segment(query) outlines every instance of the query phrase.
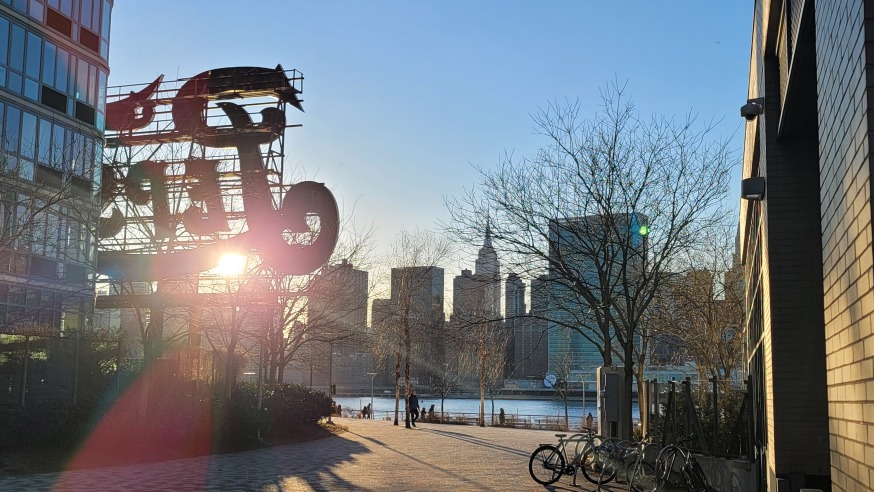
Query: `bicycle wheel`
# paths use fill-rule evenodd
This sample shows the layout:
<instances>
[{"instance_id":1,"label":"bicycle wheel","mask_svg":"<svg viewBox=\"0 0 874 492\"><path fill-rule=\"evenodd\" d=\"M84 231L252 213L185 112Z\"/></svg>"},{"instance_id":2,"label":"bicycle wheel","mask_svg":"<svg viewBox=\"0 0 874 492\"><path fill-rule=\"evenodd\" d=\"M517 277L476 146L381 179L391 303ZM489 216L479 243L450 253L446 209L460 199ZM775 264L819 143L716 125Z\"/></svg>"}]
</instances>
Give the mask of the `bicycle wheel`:
<instances>
[{"instance_id":1,"label":"bicycle wheel","mask_svg":"<svg viewBox=\"0 0 874 492\"><path fill-rule=\"evenodd\" d=\"M695 492L710 492L711 490L702 468L695 458L690 456L682 470L685 479L690 491Z\"/></svg>"},{"instance_id":2,"label":"bicycle wheel","mask_svg":"<svg viewBox=\"0 0 874 492\"><path fill-rule=\"evenodd\" d=\"M639 492L656 492L659 488L658 482L655 469L650 463L643 461L638 461L633 467L629 475L629 480L632 490Z\"/></svg>"},{"instance_id":3,"label":"bicycle wheel","mask_svg":"<svg viewBox=\"0 0 874 492\"><path fill-rule=\"evenodd\" d=\"M667 487L679 487L683 486L683 479L679 471L680 465L683 461L681 450L675 446L666 446L659 454L656 461L655 470L656 477L659 489L663 489ZM680 457L679 463L677 458Z\"/></svg>"},{"instance_id":4,"label":"bicycle wheel","mask_svg":"<svg viewBox=\"0 0 874 492\"><path fill-rule=\"evenodd\" d=\"M599 446L585 452L581 460L580 467L585 478L590 482L596 484L604 484L610 482L615 478L617 471L609 457L609 451Z\"/></svg>"},{"instance_id":5,"label":"bicycle wheel","mask_svg":"<svg viewBox=\"0 0 874 492\"><path fill-rule=\"evenodd\" d=\"M562 475L565 465L565 460L561 453L555 446L549 445L542 445L533 452L529 461L529 472L532 478L538 483L544 485L548 485L557 481Z\"/></svg>"}]
</instances>

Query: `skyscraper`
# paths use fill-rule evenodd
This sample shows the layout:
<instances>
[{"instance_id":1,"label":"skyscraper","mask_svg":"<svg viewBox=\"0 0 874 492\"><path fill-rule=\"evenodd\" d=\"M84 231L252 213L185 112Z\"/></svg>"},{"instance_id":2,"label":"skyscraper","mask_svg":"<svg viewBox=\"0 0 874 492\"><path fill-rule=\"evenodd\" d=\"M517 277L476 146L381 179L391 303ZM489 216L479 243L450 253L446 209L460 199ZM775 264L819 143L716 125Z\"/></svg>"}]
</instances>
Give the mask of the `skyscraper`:
<instances>
[{"instance_id":1,"label":"skyscraper","mask_svg":"<svg viewBox=\"0 0 874 492\"><path fill-rule=\"evenodd\" d=\"M95 231L100 210L97 189L100 183L108 61L110 15L113 4L111 0L36 0L7 2L0 3L0 193L0 331L13 332L25 326L49 333L90 329L94 307Z\"/></svg>"},{"instance_id":2,"label":"skyscraper","mask_svg":"<svg viewBox=\"0 0 874 492\"><path fill-rule=\"evenodd\" d=\"M475 274L480 281L484 284L484 298L486 313L494 319L500 317L501 309L500 299L501 297L501 288L500 265L496 252L492 244L490 225L487 223L483 245L480 249L475 264Z\"/></svg>"},{"instance_id":3,"label":"skyscraper","mask_svg":"<svg viewBox=\"0 0 874 492\"><path fill-rule=\"evenodd\" d=\"M548 337L547 322L543 319L546 315L548 306L547 277L541 276L531 280L531 310L529 316L518 320L514 325L513 339L514 359L515 369L513 377L517 379L542 379L547 372L548 350ZM507 283L508 299L513 298L517 301L507 304L508 321L512 312L521 312L524 308L524 303L519 311L519 296L524 302L524 290L520 294L518 282L508 277ZM510 296L511 286L515 286L515 295ZM524 289L524 282L521 286Z\"/></svg>"},{"instance_id":4,"label":"skyscraper","mask_svg":"<svg viewBox=\"0 0 874 492\"><path fill-rule=\"evenodd\" d=\"M580 294L580 283L596 297L622 295L621 270L635 264L646 243L642 226L647 219L640 214L618 214L610 217L592 216L557 219L550 223L550 266L547 281L549 332L549 372L567 372L566 376L573 378L590 377L595 368L604 365L599 345L603 346L602 335L596 322L597 314L594 310L606 308L592 306L590 301ZM564 271L560 271L557 265L561 265Z\"/></svg>"},{"instance_id":5,"label":"skyscraper","mask_svg":"<svg viewBox=\"0 0 874 492\"><path fill-rule=\"evenodd\" d=\"M412 267L391 268L391 300L395 305L409 307L410 312L423 322L433 325L444 321L444 269L433 266L410 266Z\"/></svg>"},{"instance_id":6,"label":"skyscraper","mask_svg":"<svg viewBox=\"0 0 874 492\"><path fill-rule=\"evenodd\" d=\"M353 265L344 259L341 263L324 268L314 280L313 291L308 308L308 320L318 323L333 331L343 338L335 344L338 351L345 354L361 351L360 337L365 334L367 325L368 287L368 272L354 269Z\"/></svg>"},{"instance_id":7,"label":"skyscraper","mask_svg":"<svg viewBox=\"0 0 874 492\"><path fill-rule=\"evenodd\" d=\"M507 377L517 377L521 374L517 357L516 347L517 341L517 334L529 319L524 317L527 314L525 300L525 282L516 274L512 272L508 274L505 284L505 327L509 335L509 339L507 349L507 361L505 375Z\"/></svg>"},{"instance_id":8,"label":"skyscraper","mask_svg":"<svg viewBox=\"0 0 874 492\"><path fill-rule=\"evenodd\" d=\"M525 284L517 274L511 272L508 274L505 285L505 308L506 318L511 321L520 316L527 314L525 299Z\"/></svg>"},{"instance_id":9,"label":"skyscraper","mask_svg":"<svg viewBox=\"0 0 874 492\"><path fill-rule=\"evenodd\" d=\"M500 296L501 292L500 266L495 249L492 244L490 228L487 224L483 246L480 248L475 264L475 271L462 270L461 275L455 277L453 283L453 318L467 317L470 321L474 316L479 321L496 320L500 318L501 308Z\"/></svg>"}]
</instances>

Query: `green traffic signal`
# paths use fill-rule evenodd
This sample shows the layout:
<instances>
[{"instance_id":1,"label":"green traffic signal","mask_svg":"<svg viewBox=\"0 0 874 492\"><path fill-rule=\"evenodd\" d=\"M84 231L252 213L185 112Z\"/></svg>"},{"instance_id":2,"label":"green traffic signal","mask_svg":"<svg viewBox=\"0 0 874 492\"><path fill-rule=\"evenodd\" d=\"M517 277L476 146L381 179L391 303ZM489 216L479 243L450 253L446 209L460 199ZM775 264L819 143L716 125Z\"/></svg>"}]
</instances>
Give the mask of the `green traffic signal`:
<instances>
[{"instance_id":1,"label":"green traffic signal","mask_svg":"<svg viewBox=\"0 0 874 492\"><path fill-rule=\"evenodd\" d=\"M649 234L650 230L649 226L645 225L641 225L638 232L641 236L645 236Z\"/></svg>"}]
</instances>

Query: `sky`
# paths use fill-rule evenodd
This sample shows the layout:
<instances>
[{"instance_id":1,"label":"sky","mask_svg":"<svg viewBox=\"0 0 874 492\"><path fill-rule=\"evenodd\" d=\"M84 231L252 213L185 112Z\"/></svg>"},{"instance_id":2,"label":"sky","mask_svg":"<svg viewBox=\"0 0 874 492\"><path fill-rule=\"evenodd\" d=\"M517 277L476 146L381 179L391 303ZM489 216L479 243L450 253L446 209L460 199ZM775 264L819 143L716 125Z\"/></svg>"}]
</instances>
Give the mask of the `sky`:
<instances>
[{"instance_id":1,"label":"sky","mask_svg":"<svg viewBox=\"0 0 874 492\"><path fill-rule=\"evenodd\" d=\"M747 96L753 1L533 1L496 0L392 1L311 0L303 1L150 0L116 2L112 16L109 85L148 83L162 73L167 80L192 76L215 67L252 66L295 68L304 74L303 112L289 111L289 123L303 125L286 131L286 166L297 178L324 182L333 192L344 216L351 216L357 228L374 227L375 254L384 254L401 228L433 228L449 219L444 198L459 195L477 183L477 168L490 169L498 164L502 155L531 156L548 142L534 134L531 115L553 101L580 101L585 114L597 112L602 88L614 80L624 83L640 114L684 115L695 112L704 121L716 121L718 135L730 138L738 158L731 197L739 202L740 166L744 121L738 113ZM473 266L472 260L459 260L459 265L445 265L448 275Z\"/></svg>"}]
</instances>

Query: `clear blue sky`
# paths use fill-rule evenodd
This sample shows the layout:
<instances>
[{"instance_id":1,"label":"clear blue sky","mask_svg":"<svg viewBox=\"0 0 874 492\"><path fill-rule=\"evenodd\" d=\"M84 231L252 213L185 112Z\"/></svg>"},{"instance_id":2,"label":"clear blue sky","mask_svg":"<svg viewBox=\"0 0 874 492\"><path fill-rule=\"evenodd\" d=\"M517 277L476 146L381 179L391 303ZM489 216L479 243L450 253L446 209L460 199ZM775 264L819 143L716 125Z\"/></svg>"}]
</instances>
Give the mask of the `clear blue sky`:
<instances>
[{"instance_id":1,"label":"clear blue sky","mask_svg":"<svg viewBox=\"0 0 874 492\"><path fill-rule=\"evenodd\" d=\"M162 73L169 79L192 76L209 69L236 65L295 68L304 74L304 113L290 112L290 121L304 126L287 132L286 160L299 177L321 181L331 188L346 215L354 212L356 224L377 226L377 251L383 252L401 226L430 228L447 217L443 197L460 194L477 180L473 166L492 167L506 150L518 156L532 155L546 141L532 134L531 114L551 100L578 99L593 113L598 108L600 90L611 80L628 81L628 92L642 114L682 115L692 110L706 120L720 120L719 134L731 136L740 157L744 121L738 114L747 94L753 1L461 1L297 1L153 0L117 1L113 12L109 85L149 82ZM733 196L739 195L740 170L738 165Z\"/></svg>"}]
</instances>

